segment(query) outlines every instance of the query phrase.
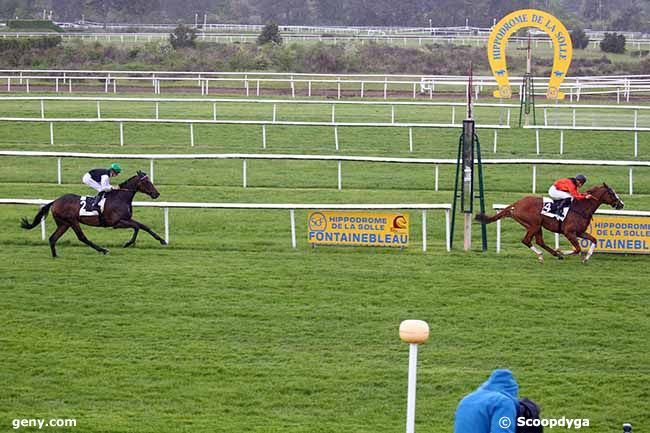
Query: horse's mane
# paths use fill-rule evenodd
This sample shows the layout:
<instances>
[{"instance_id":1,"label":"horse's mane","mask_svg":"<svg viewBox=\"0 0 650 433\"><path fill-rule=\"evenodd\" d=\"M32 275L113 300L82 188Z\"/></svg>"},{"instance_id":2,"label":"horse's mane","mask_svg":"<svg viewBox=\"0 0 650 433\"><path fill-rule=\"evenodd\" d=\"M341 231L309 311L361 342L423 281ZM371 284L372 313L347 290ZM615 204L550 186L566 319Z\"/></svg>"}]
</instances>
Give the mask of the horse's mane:
<instances>
[{"instance_id":1,"label":"horse's mane","mask_svg":"<svg viewBox=\"0 0 650 433\"><path fill-rule=\"evenodd\" d=\"M130 186L130 184L134 179L138 179L140 177L137 175L135 175L133 176L121 183L119 185L120 188L124 188L128 186Z\"/></svg>"},{"instance_id":2,"label":"horse's mane","mask_svg":"<svg viewBox=\"0 0 650 433\"><path fill-rule=\"evenodd\" d=\"M119 185L120 188L124 188L128 189L127 187L131 186L131 184L134 180L138 180L138 181L147 179L148 177L146 173L140 170L138 170L136 175L133 176L128 179L120 184Z\"/></svg>"},{"instance_id":3,"label":"horse's mane","mask_svg":"<svg viewBox=\"0 0 650 433\"><path fill-rule=\"evenodd\" d=\"M609 187L605 184L604 183L601 185L595 186L588 189L586 192L590 194L594 194L594 193L603 189L609 189Z\"/></svg>"}]
</instances>

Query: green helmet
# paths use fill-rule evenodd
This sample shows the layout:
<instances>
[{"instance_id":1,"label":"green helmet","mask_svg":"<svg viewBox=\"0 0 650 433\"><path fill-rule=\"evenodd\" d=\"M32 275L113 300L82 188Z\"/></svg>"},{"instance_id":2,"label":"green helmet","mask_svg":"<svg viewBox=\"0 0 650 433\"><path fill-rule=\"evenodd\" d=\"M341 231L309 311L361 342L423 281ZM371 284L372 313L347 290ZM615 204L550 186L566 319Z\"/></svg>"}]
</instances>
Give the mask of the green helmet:
<instances>
[{"instance_id":1,"label":"green helmet","mask_svg":"<svg viewBox=\"0 0 650 433\"><path fill-rule=\"evenodd\" d=\"M110 167L110 169L119 174L122 170L121 166L117 163L112 163Z\"/></svg>"}]
</instances>

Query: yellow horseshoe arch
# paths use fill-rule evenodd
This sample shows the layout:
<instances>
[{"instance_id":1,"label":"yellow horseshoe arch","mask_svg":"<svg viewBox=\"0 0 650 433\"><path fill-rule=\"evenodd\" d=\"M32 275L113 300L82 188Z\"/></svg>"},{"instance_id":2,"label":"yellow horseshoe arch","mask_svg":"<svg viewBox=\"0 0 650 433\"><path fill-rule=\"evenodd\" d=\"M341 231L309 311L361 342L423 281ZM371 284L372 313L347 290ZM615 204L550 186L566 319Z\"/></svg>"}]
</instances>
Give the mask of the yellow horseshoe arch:
<instances>
[{"instance_id":1,"label":"yellow horseshoe arch","mask_svg":"<svg viewBox=\"0 0 650 433\"><path fill-rule=\"evenodd\" d=\"M560 86L566 75L572 59L572 44L570 35L565 26L554 16L544 11L532 9L524 9L510 13L499 21L494 27L488 39L488 58L492 72L497 82L498 88L494 93L494 97L505 98L510 98L512 93L509 83L506 61L506 48L509 37L519 29L529 27L535 27L547 33L553 42L554 52L553 68L549 82L549 86L546 95L548 99L564 99L564 93L559 91Z\"/></svg>"}]
</instances>

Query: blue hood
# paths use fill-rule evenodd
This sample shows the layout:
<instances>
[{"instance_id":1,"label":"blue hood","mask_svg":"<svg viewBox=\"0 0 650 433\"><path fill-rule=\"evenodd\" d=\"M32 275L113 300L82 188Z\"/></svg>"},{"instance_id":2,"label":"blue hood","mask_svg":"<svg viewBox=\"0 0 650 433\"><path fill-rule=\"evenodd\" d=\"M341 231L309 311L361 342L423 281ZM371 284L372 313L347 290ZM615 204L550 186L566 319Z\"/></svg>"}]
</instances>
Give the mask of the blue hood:
<instances>
[{"instance_id":1,"label":"blue hood","mask_svg":"<svg viewBox=\"0 0 650 433\"><path fill-rule=\"evenodd\" d=\"M481 385L478 390L497 392L504 394L511 398L516 402L518 402L518 385L515 380L511 371L506 369L496 369L491 375L488 380Z\"/></svg>"},{"instance_id":2,"label":"blue hood","mask_svg":"<svg viewBox=\"0 0 650 433\"><path fill-rule=\"evenodd\" d=\"M500 369L492 372L488 380L473 392L463 398L459 404L455 416L454 433L515 433L515 428L518 403L518 385L510 370Z\"/></svg>"}]
</instances>

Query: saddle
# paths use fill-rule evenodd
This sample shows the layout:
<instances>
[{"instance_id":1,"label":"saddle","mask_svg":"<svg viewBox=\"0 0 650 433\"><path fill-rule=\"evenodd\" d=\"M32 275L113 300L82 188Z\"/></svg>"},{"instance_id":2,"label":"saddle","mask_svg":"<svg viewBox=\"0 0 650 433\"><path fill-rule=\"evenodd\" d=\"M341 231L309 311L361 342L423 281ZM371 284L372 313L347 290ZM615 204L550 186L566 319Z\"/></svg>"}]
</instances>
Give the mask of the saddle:
<instances>
[{"instance_id":1,"label":"saddle","mask_svg":"<svg viewBox=\"0 0 650 433\"><path fill-rule=\"evenodd\" d=\"M559 221L564 221L571 207L572 199L568 198L559 200L553 200L544 196L543 200L543 204L541 212L542 215L557 219Z\"/></svg>"},{"instance_id":2,"label":"saddle","mask_svg":"<svg viewBox=\"0 0 650 433\"><path fill-rule=\"evenodd\" d=\"M103 213L105 201L105 197L101 198L97 204L97 197L93 196L80 196L80 207L79 216L98 216Z\"/></svg>"}]
</instances>

